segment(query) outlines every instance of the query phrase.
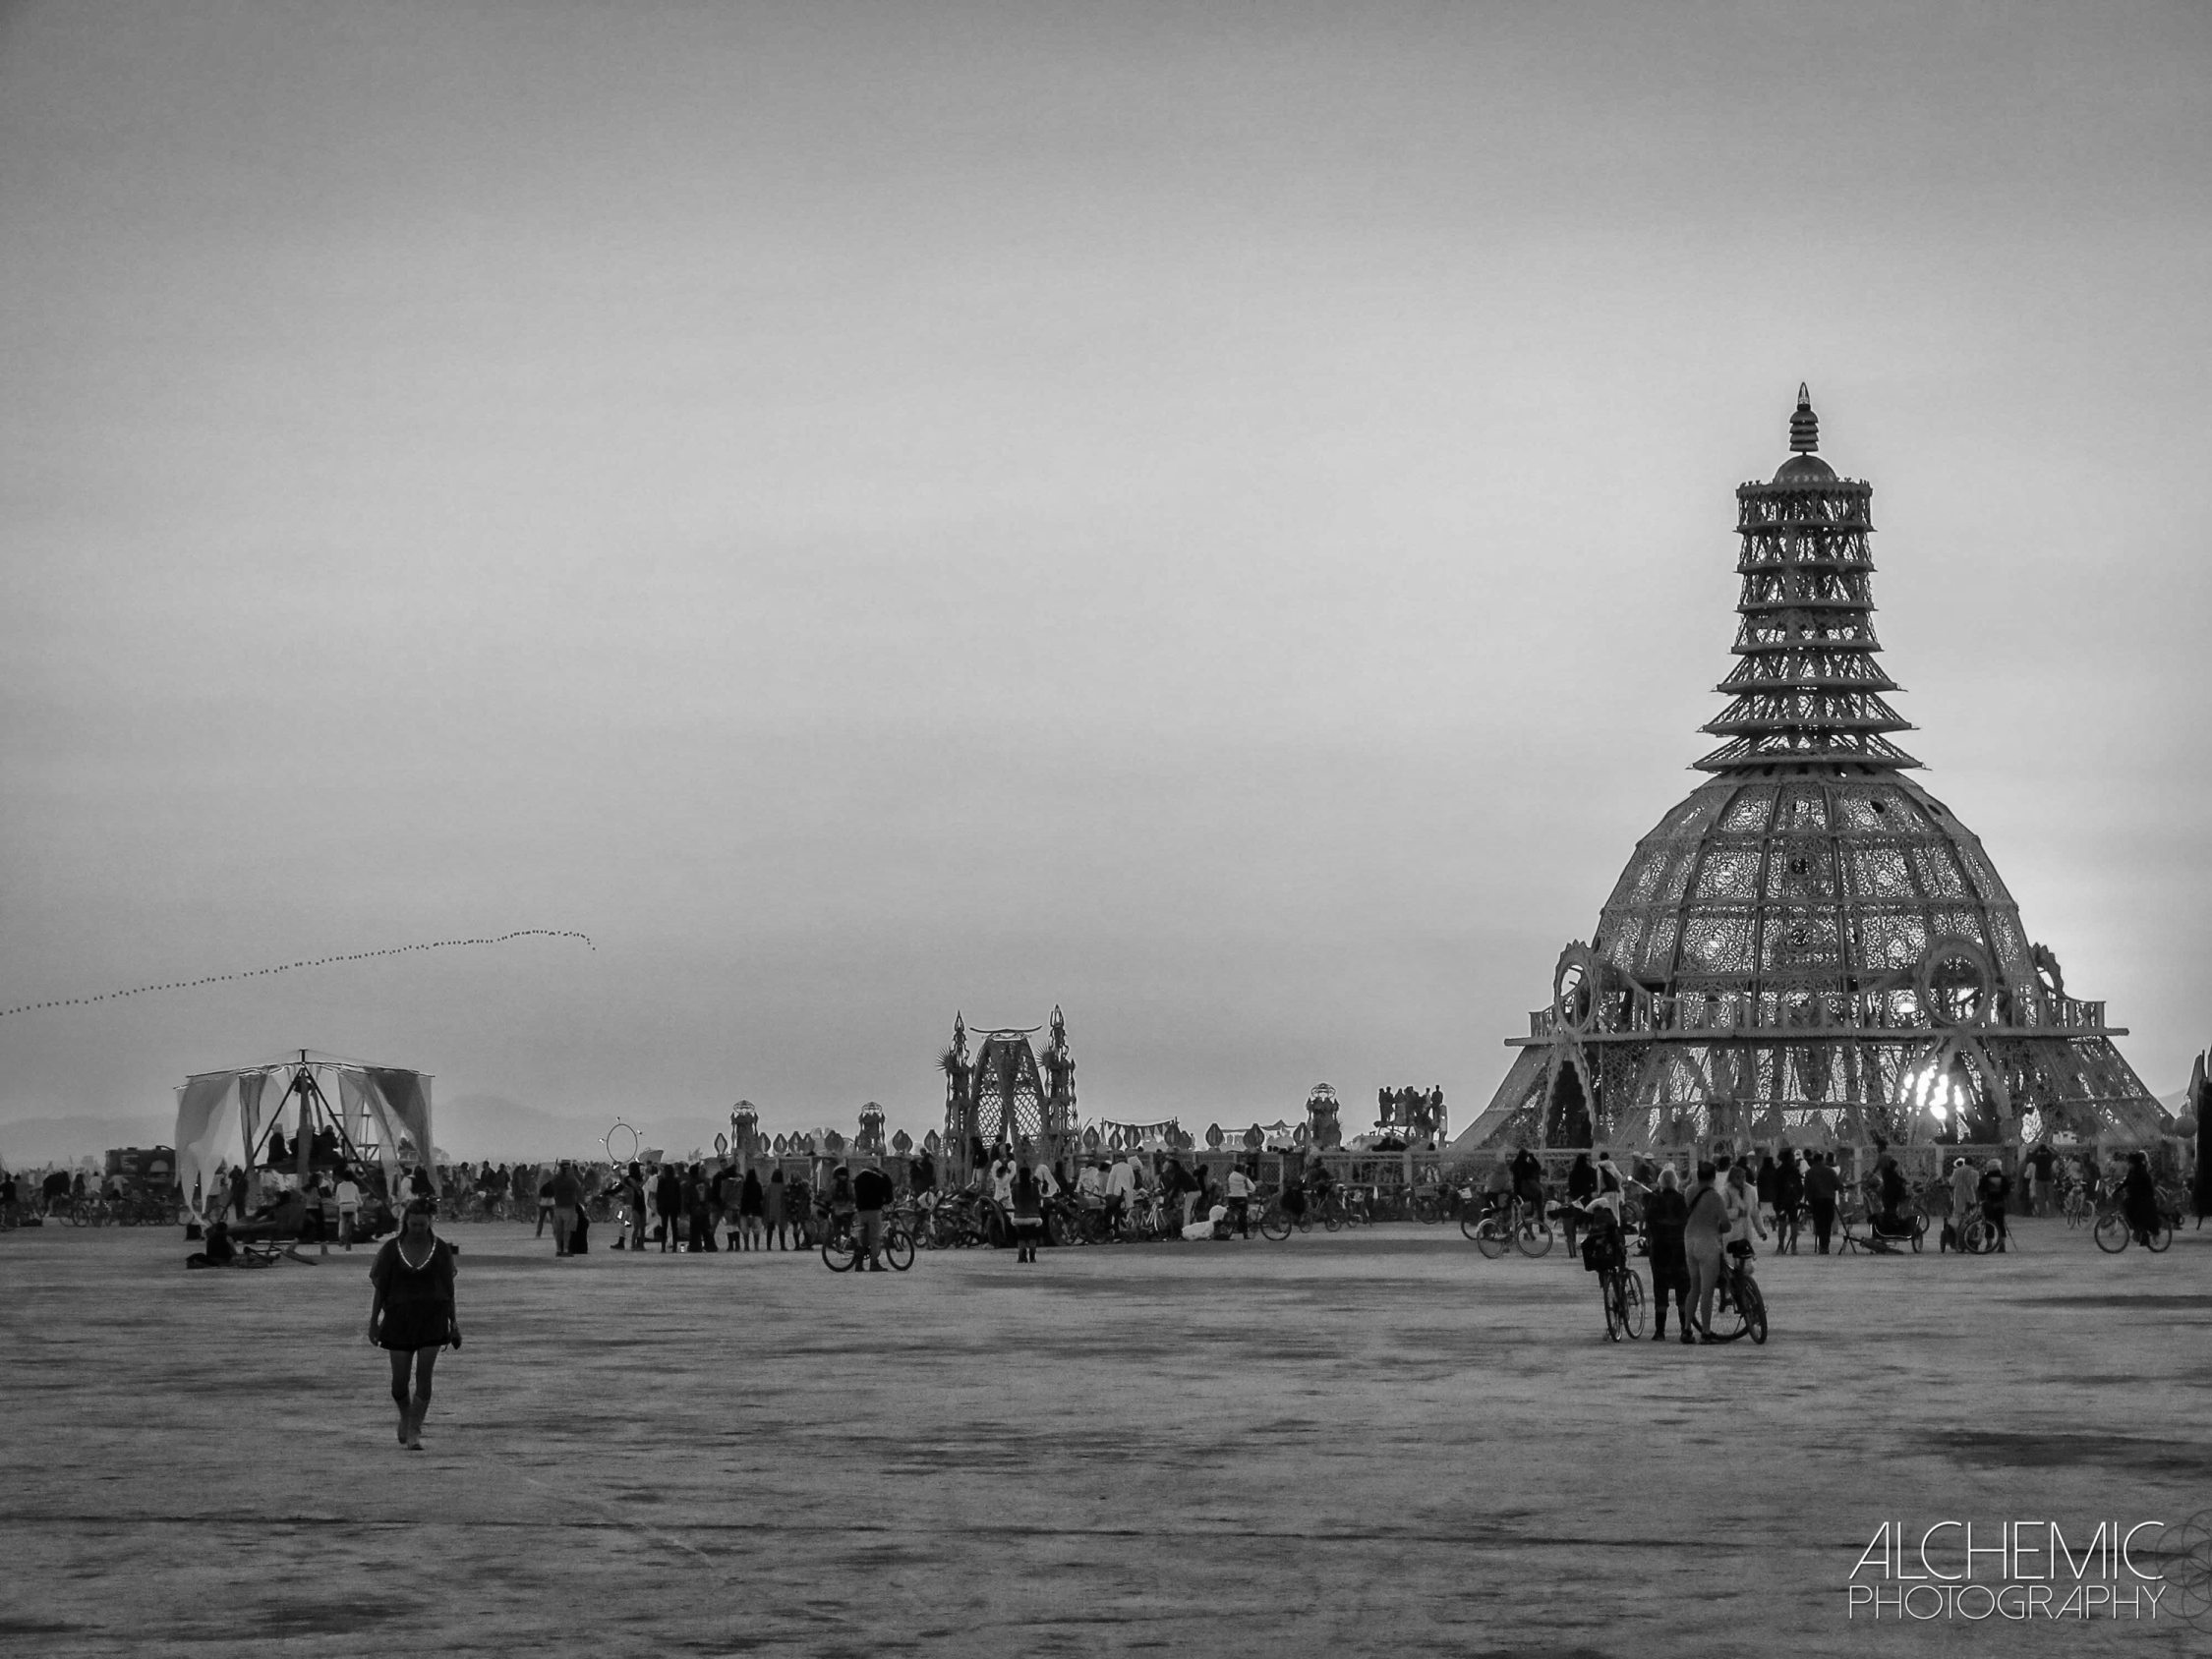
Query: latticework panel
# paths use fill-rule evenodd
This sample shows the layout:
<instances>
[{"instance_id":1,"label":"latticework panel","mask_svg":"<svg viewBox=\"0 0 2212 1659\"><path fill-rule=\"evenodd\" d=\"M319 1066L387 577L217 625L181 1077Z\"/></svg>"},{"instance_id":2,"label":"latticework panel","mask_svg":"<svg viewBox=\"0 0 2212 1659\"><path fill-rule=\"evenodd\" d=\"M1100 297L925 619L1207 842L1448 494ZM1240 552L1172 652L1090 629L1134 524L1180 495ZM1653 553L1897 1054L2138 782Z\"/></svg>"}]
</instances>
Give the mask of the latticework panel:
<instances>
[{"instance_id":1,"label":"latticework panel","mask_svg":"<svg viewBox=\"0 0 2212 1659\"><path fill-rule=\"evenodd\" d=\"M1900 774L1809 775L1784 782L1721 777L1703 785L1640 843L1601 913L1594 949L1654 993L1755 994L1772 986L1848 991L1880 976L1910 972L1936 939L1962 937L1988 948L2008 989L2027 988L2033 972L2016 907L1975 838L1919 786Z\"/></svg>"}]
</instances>

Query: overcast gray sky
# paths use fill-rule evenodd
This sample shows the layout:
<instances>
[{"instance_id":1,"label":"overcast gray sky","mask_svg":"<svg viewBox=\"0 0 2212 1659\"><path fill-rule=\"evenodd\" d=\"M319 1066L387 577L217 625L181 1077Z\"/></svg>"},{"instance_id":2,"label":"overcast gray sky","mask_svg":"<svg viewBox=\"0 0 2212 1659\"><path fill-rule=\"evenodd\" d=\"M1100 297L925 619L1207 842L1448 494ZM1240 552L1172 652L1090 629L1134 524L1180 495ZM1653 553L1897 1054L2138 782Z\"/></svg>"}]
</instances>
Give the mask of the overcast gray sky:
<instances>
[{"instance_id":1,"label":"overcast gray sky","mask_svg":"<svg viewBox=\"0 0 2212 1659\"><path fill-rule=\"evenodd\" d=\"M2207 438L2212 435L2212 13L2200 6L262 5L79 3L0 13L0 1005L447 936L549 926L597 938L390 961L0 1020L0 1116L163 1110L182 1075L306 1045L436 1072L440 1099L490 1091L566 1115L719 1115L744 1094L779 1127L839 1123L871 1096L917 1132L935 1119L949 1021L1033 1024L1064 1004L1088 1111L1200 1125L1294 1114L1309 1087L1444 1083L1462 1124L1488 1099L1562 943L1586 935L1632 844L1688 789L1733 632L1733 486L1777 465L1797 381L1812 381L1829 458L1874 484L1882 631L1928 786L1979 832L2076 993L2108 998L2138 1070L2164 1093L2207 1039Z\"/></svg>"}]
</instances>

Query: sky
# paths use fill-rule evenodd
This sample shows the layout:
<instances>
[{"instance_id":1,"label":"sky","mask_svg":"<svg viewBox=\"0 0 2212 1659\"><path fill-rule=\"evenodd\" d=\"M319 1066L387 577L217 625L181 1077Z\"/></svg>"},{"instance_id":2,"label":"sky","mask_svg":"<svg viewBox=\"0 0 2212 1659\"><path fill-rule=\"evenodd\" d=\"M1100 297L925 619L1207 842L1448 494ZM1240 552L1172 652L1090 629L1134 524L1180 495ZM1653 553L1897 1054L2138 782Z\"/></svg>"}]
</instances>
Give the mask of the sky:
<instances>
[{"instance_id":1,"label":"sky","mask_svg":"<svg viewBox=\"0 0 2212 1659\"><path fill-rule=\"evenodd\" d=\"M1923 782L1978 832L2075 994L2106 998L2138 1072L2166 1094L2207 1042L2208 527L2200 499L2212 424L2212 13L2199 6L1113 5L77 4L0 12L0 1006L455 936L573 928L596 942L526 940L0 1018L0 1118L167 1113L184 1075L312 1048L434 1072L437 1099L716 1126L742 1096L773 1129L850 1124L871 1098L916 1135L939 1120L950 1023L1032 1026L1064 1007L1086 1116L1272 1122L1326 1078L1365 1114L1378 1086L1442 1083L1458 1125L1488 1101L1563 943L1585 937L1633 844L1692 786L1734 629L1734 486L1779 464L1797 382L1810 381L1829 460L1873 484L1881 632Z\"/></svg>"}]
</instances>

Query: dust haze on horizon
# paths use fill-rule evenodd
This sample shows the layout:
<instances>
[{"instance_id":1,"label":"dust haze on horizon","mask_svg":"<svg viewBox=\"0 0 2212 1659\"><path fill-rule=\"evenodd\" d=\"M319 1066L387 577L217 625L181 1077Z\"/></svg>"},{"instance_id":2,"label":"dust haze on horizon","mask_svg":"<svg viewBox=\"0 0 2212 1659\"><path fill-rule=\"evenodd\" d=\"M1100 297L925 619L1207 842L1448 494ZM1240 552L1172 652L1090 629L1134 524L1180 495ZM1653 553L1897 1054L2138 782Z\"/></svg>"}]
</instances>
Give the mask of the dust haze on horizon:
<instances>
[{"instance_id":1,"label":"dust haze on horizon","mask_svg":"<svg viewBox=\"0 0 2212 1659\"><path fill-rule=\"evenodd\" d=\"M1829 460L1873 484L1881 636L1927 786L1977 832L2076 994L2107 1000L2144 1082L2169 1095L2205 1042L2208 532L2195 499L2212 431L2212 14L2200 8L955 6L28 5L0 12L0 499L8 529L0 621L0 1007L457 936L572 928L598 949L536 938L0 1018L0 1119L163 1115L185 1074L311 1048L433 1071L439 1101L495 1096L564 1119L717 1123L744 1096L772 1129L851 1124L864 1099L918 1135L938 1119L948 1028L1068 1021L1084 1115L1236 1124L1290 1116L1327 1078L1362 1128L1377 1086L1443 1083L1458 1126L1484 1106L1566 941L1584 937L1635 842L1690 788L1734 629L1734 485L1775 470L1798 381L1810 381Z\"/></svg>"}]
</instances>

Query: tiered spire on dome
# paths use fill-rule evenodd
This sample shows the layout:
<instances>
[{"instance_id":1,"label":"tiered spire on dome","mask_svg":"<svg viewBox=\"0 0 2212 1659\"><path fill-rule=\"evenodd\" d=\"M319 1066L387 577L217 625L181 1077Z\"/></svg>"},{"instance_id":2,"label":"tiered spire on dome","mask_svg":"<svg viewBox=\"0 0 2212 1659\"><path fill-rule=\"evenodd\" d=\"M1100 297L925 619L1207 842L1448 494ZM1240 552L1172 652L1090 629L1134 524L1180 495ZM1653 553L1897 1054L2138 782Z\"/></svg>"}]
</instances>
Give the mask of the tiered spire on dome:
<instances>
[{"instance_id":1,"label":"tiered spire on dome","mask_svg":"<svg viewBox=\"0 0 2212 1659\"><path fill-rule=\"evenodd\" d=\"M1701 729L1727 740L1694 765L1702 771L1724 772L1784 763L1813 763L1890 769L1920 766L1884 734L1913 729L1881 695L1900 688L1882 671L1872 618L1869 484L1840 478L1818 454L1818 421L1803 383L1790 425L1792 454L1769 484L1748 483L1738 487L1741 590L1735 670L1716 689L1733 698L1719 717Z\"/></svg>"}]
</instances>

